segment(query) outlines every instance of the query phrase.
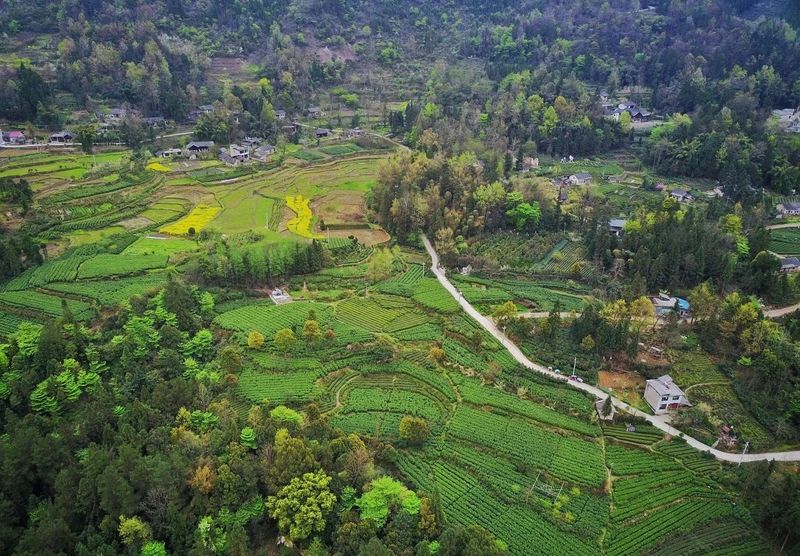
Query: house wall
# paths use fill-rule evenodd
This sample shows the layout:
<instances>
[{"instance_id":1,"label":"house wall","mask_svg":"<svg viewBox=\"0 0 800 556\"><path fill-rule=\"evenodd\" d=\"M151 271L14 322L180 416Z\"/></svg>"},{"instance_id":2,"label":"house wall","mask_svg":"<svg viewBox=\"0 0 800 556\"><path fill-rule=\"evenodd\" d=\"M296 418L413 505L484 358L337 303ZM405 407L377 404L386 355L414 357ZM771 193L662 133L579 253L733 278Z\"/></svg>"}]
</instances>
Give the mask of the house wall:
<instances>
[{"instance_id":1,"label":"house wall","mask_svg":"<svg viewBox=\"0 0 800 556\"><path fill-rule=\"evenodd\" d=\"M660 405L668 403L669 402L662 402L661 397L651 385L647 384L644 395L645 399L650 406L653 410L655 414L660 415L668 412L667 408L663 409L659 409Z\"/></svg>"}]
</instances>

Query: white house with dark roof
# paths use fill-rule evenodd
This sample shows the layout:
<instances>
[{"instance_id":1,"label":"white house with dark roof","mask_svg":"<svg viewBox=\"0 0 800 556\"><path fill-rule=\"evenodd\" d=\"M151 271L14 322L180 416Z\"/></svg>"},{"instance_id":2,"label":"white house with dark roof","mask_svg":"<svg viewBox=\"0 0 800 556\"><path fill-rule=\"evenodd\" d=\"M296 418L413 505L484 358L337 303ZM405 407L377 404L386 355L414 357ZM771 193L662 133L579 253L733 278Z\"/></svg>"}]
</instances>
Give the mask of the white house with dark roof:
<instances>
[{"instance_id":1,"label":"white house with dark roof","mask_svg":"<svg viewBox=\"0 0 800 556\"><path fill-rule=\"evenodd\" d=\"M670 375L664 375L656 379L647 380L644 395L646 401L651 407L656 415L664 414L683 407L691 407L691 404L685 394L673 381Z\"/></svg>"},{"instance_id":2,"label":"white house with dark roof","mask_svg":"<svg viewBox=\"0 0 800 556\"><path fill-rule=\"evenodd\" d=\"M793 216L800 215L800 202L787 202L780 204L776 205L776 209L780 216Z\"/></svg>"},{"instance_id":3,"label":"white house with dark roof","mask_svg":"<svg viewBox=\"0 0 800 556\"><path fill-rule=\"evenodd\" d=\"M184 154L182 150L178 148L171 148L157 151L155 155L160 158L170 158Z\"/></svg>"},{"instance_id":4,"label":"white house with dark roof","mask_svg":"<svg viewBox=\"0 0 800 556\"><path fill-rule=\"evenodd\" d=\"M675 189L670 192L670 196L676 200L681 203L687 203L692 201L693 199L692 195L686 190L682 189Z\"/></svg>"}]
</instances>

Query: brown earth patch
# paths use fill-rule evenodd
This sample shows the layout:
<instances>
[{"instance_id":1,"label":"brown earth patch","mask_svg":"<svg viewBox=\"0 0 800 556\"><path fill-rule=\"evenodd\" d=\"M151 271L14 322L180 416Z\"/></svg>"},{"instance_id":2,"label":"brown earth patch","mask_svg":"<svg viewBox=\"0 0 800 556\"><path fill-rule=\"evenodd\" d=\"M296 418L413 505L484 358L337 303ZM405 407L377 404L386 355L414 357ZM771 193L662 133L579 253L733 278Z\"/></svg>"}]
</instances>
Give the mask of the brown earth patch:
<instances>
[{"instance_id":1,"label":"brown earth patch","mask_svg":"<svg viewBox=\"0 0 800 556\"><path fill-rule=\"evenodd\" d=\"M311 207L314 214L321 218L328 224L347 224L354 223L361 224L366 222L365 216L366 210L363 193L354 191L333 191L313 201Z\"/></svg>"},{"instance_id":2,"label":"brown earth patch","mask_svg":"<svg viewBox=\"0 0 800 556\"><path fill-rule=\"evenodd\" d=\"M350 236L356 237L360 243L370 246L380 245L389 241L391 237L384 229L346 229L344 230L330 230L322 232L328 237L346 238Z\"/></svg>"},{"instance_id":3,"label":"brown earth patch","mask_svg":"<svg viewBox=\"0 0 800 556\"><path fill-rule=\"evenodd\" d=\"M637 374L628 372L598 371L598 377L599 385L604 388L612 388L616 390L636 389L644 386L644 378Z\"/></svg>"}]
</instances>

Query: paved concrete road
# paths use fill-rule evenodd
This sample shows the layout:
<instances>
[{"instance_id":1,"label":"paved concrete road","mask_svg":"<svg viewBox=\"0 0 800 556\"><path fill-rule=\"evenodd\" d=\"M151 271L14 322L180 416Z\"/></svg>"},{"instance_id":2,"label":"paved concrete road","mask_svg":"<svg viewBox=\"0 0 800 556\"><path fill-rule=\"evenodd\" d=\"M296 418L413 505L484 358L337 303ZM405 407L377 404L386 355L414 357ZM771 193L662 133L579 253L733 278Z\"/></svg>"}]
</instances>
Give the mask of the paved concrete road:
<instances>
[{"instance_id":1,"label":"paved concrete road","mask_svg":"<svg viewBox=\"0 0 800 556\"><path fill-rule=\"evenodd\" d=\"M604 399L609 395L602 390L589 384L570 381L562 375L554 373L547 368L528 359L522 352L494 323L491 319L483 315L472 306L446 277L444 269L439 266L439 257L427 237L423 236L423 242L432 262L432 271L440 283L457 301L463 310L504 346L519 363L527 368L568 384L573 387L593 395L599 399ZM688 436L671 426L664 417L649 415L612 396L612 404L618 409L643 419L659 429L673 436L682 435L689 445L698 450L711 453L718 459L732 463L775 460L780 461L800 461L800 451L740 454L733 454L714 449L694 438Z\"/></svg>"}]
</instances>

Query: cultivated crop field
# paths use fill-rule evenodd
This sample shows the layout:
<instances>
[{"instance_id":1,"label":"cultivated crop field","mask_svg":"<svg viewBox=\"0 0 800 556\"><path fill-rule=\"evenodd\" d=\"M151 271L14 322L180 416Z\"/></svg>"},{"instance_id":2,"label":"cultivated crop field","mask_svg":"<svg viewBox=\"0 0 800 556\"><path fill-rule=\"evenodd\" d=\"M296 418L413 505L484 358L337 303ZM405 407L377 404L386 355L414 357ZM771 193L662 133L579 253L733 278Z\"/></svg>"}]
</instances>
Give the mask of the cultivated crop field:
<instances>
[{"instance_id":1,"label":"cultivated crop field","mask_svg":"<svg viewBox=\"0 0 800 556\"><path fill-rule=\"evenodd\" d=\"M784 229L776 229L770 230L770 238L769 249L774 252L783 255L800 255L800 228L786 228Z\"/></svg>"},{"instance_id":2,"label":"cultivated crop field","mask_svg":"<svg viewBox=\"0 0 800 556\"><path fill-rule=\"evenodd\" d=\"M580 283L573 281L538 280L525 278L505 279L487 279L474 276L454 276L451 281L457 286L467 300L474 304L486 306L495 305L511 300L529 307L536 311L551 311L557 302L560 306L562 311L580 311L590 299L588 295L588 287Z\"/></svg>"},{"instance_id":3,"label":"cultivated crop field","mask_svg":"<svg viewBox=\"0 0 800 556\"><path fill-rule=\"evenodd\" d=\"M266 284L221 299L212 318L215 338L228 337L241 344L242 368L227 379L238 412L252 403L285 404L299 410L314 401L332 425L394 446L391 471L411 486L438 495L448 524L481 525L508 544L510 555L528 555L532 546L550 554L661 554L679 546L679 553L702 554L709 546L723 554L767 552L740 500L718 481L722 465L699 455L680 440L666 440L659 431L645 426L629 433L623 423L598 424L591 397L526 370L461 311L458 304L426 270L420 253L405 253L384 280L371 275L372 245L353 247L348 237L327 236L322 242L332 266L314 275L297 276L287 282L295 301L278 306L265 297ZM98 177L65 187L65 178L52 178L40 196L61 219L41 237L56 242L71 234L84 234L84 245L73 244L43 264L0 286L0 336L11 334L24 322L42 323L61 316L65 308L84 323L108 307L161 288L204 243L189 236L189 228L215 230L231 237L258 232L261 244L313 237L316 217L352 209L334 224L363 220L363 197L375 181L377 165L386 156L357 152L344 144L300 154L325 160L246 172L229 172L203 162L183 171L177 164L146 170L142 176ZM510 261L528 261L533 274L453 277L466 298L484 307L511 300L531 309L547 311L559 303L564 311L580 310L592 295L580 245L555 234L529 241L509 232L486 240L490 248L469 246L476 257L496 250ZM695 387L691 395L726 410L727 383L702 386L720 375L717 368L687 352L675 364L675 373ZM430 433L419 446L401 439L400 422L406 415L424 419ZM43 166L37 177L74 167L74 156L56 160L31 155L26 164ZM250 347L246 339L253 330L265 335L264 346ZM289 329L292 341L280 341L277 332ZM135 228L121 225L133 218L144 220ZM131 200L117 207L116 195ZM305 323L315 319L319 332Z\"/></svg>"},{"instance_id":4,"label":"cultivated crop field","mask_svg":"<svg viewBox=\"0 0 800 556\"><path fill-rule=\"evenodd\" d=\"M479 523L509 544L511 554L527 554L532 542L557 552L569 545L572 554L625 553L664 550L675 535L686 546L702 545L710 523L729 530L738 524L748 530L746 514L733 507L734 496L713 479L720 465L702 457L678 440L666 442L660 431L644 425L629 433L623 424L598 426L590 399L564 385L527 374L490 339L472 340L478 329L452 306L434 279L425 276L422 266L410 265L363 291L350 291L347 285L364 276L364 266L333 268L321 273L327 288L354 292L344 299L327 302L296 302L278 307L259 302L223 312L215 322L241 334L257 328L268 338L263 350L246 350L252 360L242 374L237 388L248 401L266 399L299 407L314 400L336 428L393 443L398 449L395 468L404 479L419 488L440 495L448 522L460 524ZM431 434L421 447L409 447L399 438L400 422L404 415L418 416L427 422ZM322 329L333 329L334 336L309 345L302 337L303 323L313 311ZM729 553L764 546L761 538L749 532L723 541ZM271 337L280 327L295 330L298 343L287 352L277 348ZM562 286L576 297L586 294L586 285L542 281L540 288ZM478 377L494 361L502 370L502 379L488 384ZM343 342L339 336L349 328L363 335L358 343ZM443 348L444 357L433 361L428 353L433 346ZM526 285L510 279L501 285L509 291ZM375 348L388 337L391 350ZM512 380L524 390L515 389L505 382ZM614 479L604 491L610 473Z\"/></svg>"},{"instance_id":5,"label":"cultivated crop field","mask_svg":"<svg viewBox=\"0 0 800 556\"><path fill-rule=\"evenodd\" d=\"M219 207L204 205L198 205L191 210L188 215L174 223L164 226L159 230L166 234L176 235L188 235L192 229L193 233L198 233L203 229L211 222L220 210Z\"/></svg>"}]
</instances>

